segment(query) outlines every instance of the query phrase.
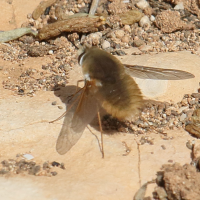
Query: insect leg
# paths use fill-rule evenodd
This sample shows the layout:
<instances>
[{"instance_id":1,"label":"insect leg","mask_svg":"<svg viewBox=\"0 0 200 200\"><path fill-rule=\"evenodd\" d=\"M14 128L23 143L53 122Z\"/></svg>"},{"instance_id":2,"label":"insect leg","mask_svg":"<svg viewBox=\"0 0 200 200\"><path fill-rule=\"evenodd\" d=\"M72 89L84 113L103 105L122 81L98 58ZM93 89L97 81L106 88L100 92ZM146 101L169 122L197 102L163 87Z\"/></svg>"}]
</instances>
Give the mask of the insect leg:
<instances>
[{"instance_id":1,"label":"insect leg","mask_svg":"<svg viewBox=\"0 0 200 200\"><path fill-rule=\"evenodd\" d=\"M68 96L67 99L68 99L67 102L69 103L77 93L79 93L85 86L84 87L79 89L78 91L76 88L76 92L73 94ZM86 80L78 80L77 83L77 89L79 86L78 87L79 83L84 81Z\"/></svg>"},{"instance_id":2,"label":"insect leg","mask_svg":"<svg viewBox=\"0 0 200 200\"><path fill-rule=\"evenodd\" d=\"M99 109L97 106L98 112L97 111L98 116L98 120L101 134L101 146L102 158L104 158L104 151L103 138L103 134L102 127L100 114Z\"/></svg>"}]
</instances>

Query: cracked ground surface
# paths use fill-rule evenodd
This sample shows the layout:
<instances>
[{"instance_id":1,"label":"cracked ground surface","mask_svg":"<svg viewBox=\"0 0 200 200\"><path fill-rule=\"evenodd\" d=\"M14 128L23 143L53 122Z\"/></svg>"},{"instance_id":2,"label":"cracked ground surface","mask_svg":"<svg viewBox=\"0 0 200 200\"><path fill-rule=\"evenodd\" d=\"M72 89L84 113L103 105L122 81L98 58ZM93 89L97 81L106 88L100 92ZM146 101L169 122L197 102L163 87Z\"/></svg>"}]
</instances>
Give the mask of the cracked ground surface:
<instances>
[{"instance_id":1,"label":"cracked ground surface","mask_svg":"<svg viewBox=\"0 0 200 200\"><path fill-rule=\"evenodd\" d=\"M52 92L48 91L40 91L33 97L15 95L12 91L6 90L0 85L0 161L11 159L17 159L15 155L22 154L30 154L34 156L33 160L39 164L49 161L56 161L65 164L65 170L57 169L57 176L32 176L28 174L11 174L0 177L0 187L3 188L0 192L1 199L12 200L33 199L44 200L67 199L80 200L97 199L101 200L106 199L133 199L134 195L141 185L155 178L155 174L163 164L177 162L182 165L191 162L190 151L186 146L186 142L193 139L184 129L176 130L167 130L169 140L163 140L162 135L152 132L148 134L153 140L153 144L138 145L142 135L137 137L133 134L120 133L104 135L104 144L105 158L101 159L101 154L97 138L86 128L81 138L73 148L66 154L62 156L57 153L55 149L56 140L62 126L62 120L49 125L48 122L55 119L65 111L65 106L60 99ZM149 59L149 55L138 57L134 60L135 63L146 65L145 61L152 66L156 63L165 62L165 67L169 66L181 59L186 71L188 65L192 73L196 74L196 79L189 82L183 81L180 88L173 81L163 87L167 89L160 95L159 100L165 101L174 100L180 100L185 93L191 93L198 88L199 77L198 73L198 66L194 63L200 63L200 58L196 55L182 52L171 54L166 62L166 58L169 54L161 54ZM40 1L29 2L28 6L21 0L13 0L11 5L6 1L1 2L1 30L6 30L16 28L23 22L26 15L36 7ZM27 59L24 66L34 66L35 69L40 68L42 64L48 63L49 56ZM76 85L76 81L82 78L80 68L76 67L70 74L69 85ZM11 62L0 59L0 65L7 68L17 67L16 63ZM100 138L97 124L95 121L90 128L95 135ZM152 196L152 192L155 185L151 183L148 187L146 196ZM65 98L69 95L70 91L65 89L62 97ZM7 75L0 71L0 79L4 79ZM56 106L51 106L54 101L58 102ZM26 13L20 12L26 8Z\"/></svg>"}]
</instances>

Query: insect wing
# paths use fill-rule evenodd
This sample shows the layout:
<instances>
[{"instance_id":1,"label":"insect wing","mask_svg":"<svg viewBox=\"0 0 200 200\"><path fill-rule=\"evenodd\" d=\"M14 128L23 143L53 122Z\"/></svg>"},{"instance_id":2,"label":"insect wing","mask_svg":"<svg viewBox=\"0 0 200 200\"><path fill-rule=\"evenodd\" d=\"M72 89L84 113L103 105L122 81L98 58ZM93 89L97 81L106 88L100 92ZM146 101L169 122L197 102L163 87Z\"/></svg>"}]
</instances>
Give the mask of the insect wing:
<instances>
[{"instance_id":1,"label":"insect wing","mask_svg":"<svg viewBox=\"0 0 200 200\"><path fill-rule=\"evenodd\" d=\"M62 155L69 151L72 147L74 145L75 145L80 138L85 128L94 118L97 113L97 102L94 96L90 94L87 94L86 89L88 88L84 89L83 90L79 97L78 101L74 100L76 101L71 109L66 113L63 126L57 140L56 149L58 153Z\"/></svg>"},{"instance_id":2,"label":"insect wing","mask_svg":"<svg viewBox=\"0 0 200 200\"><path fill-rule=\"evenodd\" d=\"M152 79L169 80L178 80L194 78L195 76L192 74L188 72L180 70L168 69L157 68L141 66L137 65L128 65L124 64L126 73L134 77L140 78L143 79Z\"/></svg>"}]
</instances>

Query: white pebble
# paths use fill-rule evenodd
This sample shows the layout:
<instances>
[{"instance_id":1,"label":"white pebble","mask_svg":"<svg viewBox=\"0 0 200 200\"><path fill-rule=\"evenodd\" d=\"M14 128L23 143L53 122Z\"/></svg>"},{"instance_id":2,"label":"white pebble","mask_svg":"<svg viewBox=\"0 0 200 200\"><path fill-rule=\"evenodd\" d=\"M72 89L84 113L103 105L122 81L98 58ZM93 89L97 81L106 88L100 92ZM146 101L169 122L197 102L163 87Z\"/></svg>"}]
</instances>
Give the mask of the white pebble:
<instances>
[{"instance_id":1,"label":"white pebble","mask_svg":"<svg viewBox=\"0 0 200 200\"><path fill-rule=\"evenodd\" d=\"M101 36L102 38L102 33L98 32L94 33L90 33L92 34L88 35L88 37L91 41L93 45L98 45L100 41Z\"/></svg>"},{"instance_id":2,"label":"white pebble","mask_svg":"<svg viewBox=\"0 0 200 200\"><path fill-rule=\"evenodd\" d=\"M97 32L94 34L96 34L100 37L102 37L102 33L101 32Z\"/></svg>"},{"instance_id":3,"label":"white pebble","mask_svg":"<svg viewBox=\"0 0 200 200\"><path fill-rule=\"evenodd\" d=\"M24 154L23 156L26 160L30 160L34 158L35 157L30 154Z\"/></svg>"},{"instance_id":4,"label":"white pebble","mask_svg":"<svg viewBox=\"0 0 200 200\"><path fill-rule=\"evenodd\" d=\"M189 107L187 106L182 106L184 107L180 107L178 111L179 115L181 113Z\"/></svg>"},{"instance_id":5,"label":"white pebble","mask_svg":"<svg viewBox=\"0 0 200 200\"><path fill-rule=\"evenodd\" d=\"M128 0L123 0L123 3L130 3L130 1Z\"/></svg>"},{"instance_id":6,"label":"white pebble","mask_svg":"<svg viewBox=\"0 0 200 200\"><path fill-rule=\"evenodd\" d=\"M35 45L39 46L37 45L39 45L39 42L37 41L35 41Z\"/></svg>"},{"instance_id":7,"label":"white pebble","mask_svg":"<svg viewBox=\"0 0 200 200\"><path fill-rule=\"evenodd\" d=\"M155 17L152 15L151 14L150 19L153 23L155 21Z\"/></svg>"},{"instance_id":8,"label":"white pebble","mask_svg":"<svg viewBox=\"0 0 200 200\"><path fill-rule=\"evenodd\" d=\"M121 39L124 35L125 34L123 30L116 30L115 33L116 38L117 38Z\"/></svg>"},{"instance_id":9,"label":"white pebble","mask_svg":"<svg viewBox=\"0 0 200 200\"><path fill-rule=\"evenodd\" d=\"M131 31L131 29L129 25L125 25L124 28L124 30L130 33Z\"/></svg>"},{"instance_id":10,"label":"white pebble","mask_svg":"<svg viewBox=\"0 0 200 200\"><path fill-rule=\"evenodd\" d=\"M144 9L148 7L149 7L149 3L145 0L140 0L136 5L137 7L143 10Z\"/></svg>"},{"instance_id":11,"label":"white pebble","mask_svg":"<svg viewBox=\"0 0 200 200\"><path fill-rule=\"evenodd\" d=\"M53 50L49 50L48 54L49 52L49 55L51 55L53 54Z\"/></svg>"},{"instance_id":12,"label":"white pebble","mask_svg":"<svg viewBox=\"0 0 200 200\"><path fill-rule=\"evenodd\" d=\"M150 27L150 22L149 17L145 15L145 16L142 17L139 22L139 24L142 28L144 25L149 25Z\"/></svg>"},{"instance_id":13,"label":"white pebble","mask_svg":"<svg viewBox=\"0 0 200 200\"><path fill-rule=\"evenodd\" d=\"M180 117L180 120L181 122L185 120L187 116L185 113L182 113Z\"/></svg>"},{"instance_id":14,"label":"white pebble","mask_svg":"<svg viewBox=\"0 0 200 200\"><path fill-rule=\"evenodd\" d=\"M165 113L161 116L165 119L166 118L166 114Z\"/></svg>"},{"instance_id":15,"label":"white pebble","mask_svg":"<svg viewBox=\"0 0 200 200\"><path fill-rule=\"evenodd\" d=\"M181 2L177 4L174 8L176 10L184 10L184 7L183 2Z\"/></svg>"},{"instance_id":16,"label":"white pebble","mask_svg":"<svg viewBox=\"0 0 200 200\"><path fill-rule=\"evenodd\" d=\"M67 14L71 15L74 15L74 12L71 11Z\"/></svg>"},{"instance_id":17,"label":"white pebble","mask_svg":"<svg viewBox=\"0 0 200 200\"><path fill-rule=\"evenodd\" d=\"M102 44L102 48L105 49L110 47L110 41L109 43L106 39Z\"/></svg>"}]
</instances>

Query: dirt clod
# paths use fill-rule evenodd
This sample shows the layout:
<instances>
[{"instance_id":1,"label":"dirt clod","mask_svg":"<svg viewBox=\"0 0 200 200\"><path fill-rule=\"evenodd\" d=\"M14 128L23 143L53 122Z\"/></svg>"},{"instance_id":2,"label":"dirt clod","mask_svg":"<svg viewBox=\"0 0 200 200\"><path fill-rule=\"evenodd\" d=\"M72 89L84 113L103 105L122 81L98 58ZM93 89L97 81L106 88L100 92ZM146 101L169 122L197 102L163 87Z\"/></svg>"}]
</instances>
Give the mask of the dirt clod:
<instances>
[{"instance_id":1,"label":"dirt clod","mask_svg":"<svg viewBox=\"0 0 200 200\"><path fill-rule=\"evenodd\" d=\"M162 166L163 174L162 172L163 187L157 187L155 190L156 195L158 199L163 199L167 198L168 200L172 200L193 199L199 199L200 191L199 192L200 180L200 173L196 171L195 167L188 164L186 164L182 166L178 163L176 163L172 165L168 164Z\"/></svg>"}]
</instances>

